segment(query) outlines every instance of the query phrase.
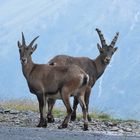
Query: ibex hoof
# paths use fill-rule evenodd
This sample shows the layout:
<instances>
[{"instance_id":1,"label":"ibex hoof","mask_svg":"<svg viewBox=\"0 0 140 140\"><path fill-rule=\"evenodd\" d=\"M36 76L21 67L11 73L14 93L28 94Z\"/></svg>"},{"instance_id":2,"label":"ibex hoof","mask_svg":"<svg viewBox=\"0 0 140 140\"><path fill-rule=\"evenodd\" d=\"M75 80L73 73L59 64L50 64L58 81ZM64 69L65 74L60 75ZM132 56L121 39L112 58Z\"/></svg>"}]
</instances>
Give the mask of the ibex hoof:
<instances>
[{"instance_id":1,"label":"ibex hoof","mask_svg":"<svg viewBox=\"0 0 140 140\"><path fill-rule=\"evenodd\" d=\"M58 125L58 129L60 129L67 128L67 124L63 124L59 126Z\"/></svg>"},{"instance_id":2,"label":"ibex hoof","mask_svg":"<svg viewBox=\"0 0 140 140\"><path fill-rule=\"evenodd\" d=\"M88 130L88 125L86 124L84 124L84 126L83 130L86 131Z\"/></svg>"},{"instance_id":3,"label":"ibex hoof","mask_svg":"<svg viewBox=\"0 0 140 140\"><path fill-rule=\"evenodd\" d=\"M48 118L48 123L54 123L54 121L55 121L53 117L48 117L47 120Z\"/></svg>"},{"instance_id":4,"label":"ibex hoof","mask_svg":"<svg viewBox=\"0 0 140 140\"><path fill-rule=\"evenodd\" d=\"M47 126L47 124L38 124L37 127L41 127L46 128Z\"/></svg>"},{"instance_id":5,"label":"ibex hoof","mask_svg":"<svg viewBox=\"0 0 140 140\"><path fill-rule=\"evenodd\" d=\"M76 119L76 115L72 115L71 117L71 121L75 121Z\"/></svg>"},{"instance_id":6,"label":"ibex hoof","mask_svg":"<svg viewBox=\"0 0 140 140\"><path fill-rule=\"evenodd\" d=\"M46 128L47 126L47 121L46 120L39 122L40 123L36 126L38 127L42 127Z\"/></svg>"}]
</instances>

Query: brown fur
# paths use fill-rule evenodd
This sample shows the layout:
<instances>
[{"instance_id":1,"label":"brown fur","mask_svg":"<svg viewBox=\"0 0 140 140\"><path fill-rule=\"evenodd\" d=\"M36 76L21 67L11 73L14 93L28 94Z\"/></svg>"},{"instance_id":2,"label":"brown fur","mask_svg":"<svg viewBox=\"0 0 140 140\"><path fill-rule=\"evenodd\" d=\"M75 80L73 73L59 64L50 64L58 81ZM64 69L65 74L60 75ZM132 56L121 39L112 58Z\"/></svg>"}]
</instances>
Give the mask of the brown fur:
<instances>
[{"instance_id":1,"label":"brown fur","mask_svg":"<svg viewBox=\"0 0 140 140\"><path fill-rule=\"evenodd\" d=\"M91 89L94 85L95 83L104 72L111 59L112 56L117 49L118 48L114 48L116 42L118 37L119 33L116 33L116 35L112 41L110 45L107 45L103 35L99 29L96 29L97 32L101 41L102 46L101 47L98 43L97 46L100 53L96 59L94 60L91 59L86 57L75 57L64 55L60 55L56 56L49 61L49 64L52 65L73 65L73 64L77 65L83 69L89 76L89 83L86 89L85 97L85 101L87 110L88 113L89 103L89 99L91 91ZM73 110L74 109L71 119L74 120L76 119L76 110L78 102L76 98L74 98ZM53 115L52 117L51 110L49 112L50 117L47 118L50 120L50 123L53 119ZM53 106L55 102L54 100L52 104L48 104L51 106L51 105ZM91 119L89 115L88 116L88 120L90 121ZM54 107L50 107L51 109Z\"/></svg>"},{"instance_id":2,"label":"brown fur","mask_svg":"<svg viewBox=\"0 0 140 140\"><path fill-rule=\"evenodd\" d=\"M84 125L84 130L88 130L87 116L85 103L83 99L85 92L86 87L88 83L88 76L80 67L75 65L69 66L53 66L46 64L35 64L32 60L31 55L35 50L37 47L37 45L32 46L34 42L37 38L34 39L28 46L26 45L23 33L22 34L22 45L18 40L18 44L23 73L27 81L30 92L36 95L39 103L40 117L40 121L38 125L38 127L45 127L47 126L46 115L46 104L48 97L50 100L62 99L66 107L67 111L67 115L64 120L62 124L59 128L63 128L67 127L69 121L72 113L72 110L70 104L69 97L71 96L75 96L78 100L81 106L83 111ZM85 81L86 78L86 83Z\"/></svg>"}]
</instances>

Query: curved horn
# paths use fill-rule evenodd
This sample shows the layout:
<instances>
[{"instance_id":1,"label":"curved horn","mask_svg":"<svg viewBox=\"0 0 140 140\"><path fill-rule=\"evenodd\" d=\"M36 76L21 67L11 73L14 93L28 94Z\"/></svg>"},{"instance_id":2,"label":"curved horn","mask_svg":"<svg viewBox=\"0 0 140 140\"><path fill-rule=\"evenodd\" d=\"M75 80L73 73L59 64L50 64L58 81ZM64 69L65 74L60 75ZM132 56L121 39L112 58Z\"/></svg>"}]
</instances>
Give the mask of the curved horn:
<instances>
[{"instance_id":1,"label":"curved horn","mask_svg":"<svg viewBox=\"0 0 140 140\"><path fill-rule=\"evenodd\" d=\"M34 38L29 45L31 48L32 46L35 41L39 36L38 36Z\"/></svg>"},{"instance_id":2,"label":"curved horn","mask_svg":"<svg viewBox=\"0 0 140 140\"><path fill-rule=\"evenodd\" d=\"M119 32L117 32L110 45L112 48L114 47L119 35Z\"/></svg>"},{"instance_id":3,"label":"curved horn","mask_svg":"<svg viewBox=\"0 0 140 140\"><path fill-rule=\"evenodd\" d=\"M26 45L24 34L22 31L22 45Z\"/></svg>"},{"instance_id":4,"label":"curved horn","mask_svg":"<svg viewBox=\"0 0 140 140\"><path fill-rule=\"evenodd\" d=\"M102 46L103 47L107 45L104 37L101 31L101 29L100 31L97 27L96 30L99 36Z\"/></svg>"}]
</instances>

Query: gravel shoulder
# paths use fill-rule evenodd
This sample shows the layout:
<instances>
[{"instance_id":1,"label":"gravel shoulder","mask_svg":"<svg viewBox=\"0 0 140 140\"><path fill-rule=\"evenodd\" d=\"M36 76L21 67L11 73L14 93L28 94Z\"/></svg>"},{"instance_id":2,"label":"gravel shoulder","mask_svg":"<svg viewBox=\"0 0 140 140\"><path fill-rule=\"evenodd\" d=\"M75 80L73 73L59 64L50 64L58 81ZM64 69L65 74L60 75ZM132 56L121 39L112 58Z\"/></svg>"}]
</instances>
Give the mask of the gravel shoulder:
<instances>
[{"instance_id":1,"label":"gravel shoulder","mask_svg":"<svg viewBox=\"0 0 140 140\"><path fill-rule=\"evenodd\" d=\"M68 128L61 130L58 129L58 127L61 123L64 117L56 118L54 123L48 123L48 124L47 128L36 128L37 123L38 125L39 117L39 113L30 111L25 111L9 110L1 108L0 109L0 139L3 140L16 140L16 137L21 140L24 139L24 140L29 139L29 140L38 139L43 139L41 140L47 139L47 138L52 140L57 138L57 140L61 139L68 140L73 138L78 140L84 139L88 139L89 140L94 138L94 140L98 139L102 140L122 140L140 140L140 122L136 121L119 121L99 120L100 119L92 120L89 124L89 130L85 132L85 131L82 130L83 126L83 124L82 120L77 121L73 122L70 122Z\"/></svg>"}]
</instances>

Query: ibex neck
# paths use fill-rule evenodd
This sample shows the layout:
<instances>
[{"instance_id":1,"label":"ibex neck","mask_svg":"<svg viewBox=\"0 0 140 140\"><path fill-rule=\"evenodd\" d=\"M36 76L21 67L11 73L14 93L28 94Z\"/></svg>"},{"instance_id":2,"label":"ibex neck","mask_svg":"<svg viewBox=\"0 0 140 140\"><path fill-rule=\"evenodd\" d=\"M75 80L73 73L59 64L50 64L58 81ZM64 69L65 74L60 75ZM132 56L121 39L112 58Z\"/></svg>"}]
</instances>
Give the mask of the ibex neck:
<instances>
[{"instance_id":1,"label":"ibex neck","mask_svg":"<svg viewBox=\"0 0 140 140\"><path fill-rule=\"evenodd\" d=\"M97 79L102 75L107 66L108 65L103 63L100 55L94 60L96 61L94 61L96 66L97 72Z\"/></svg>"},{"instance_id":2,"label":"ibex neck","mask_svg":"<svg viewBox=\"0 0 140 140\"><path fill-rule=\"evenodd\" d=\"M28 64L23 65L25 64L22 64L22 69L24 77L25 75L26 80L30 79L29 78L29 76L34 66L34 64L31 58L30 58L27 63Z\"/></svg>"}]
</instances>

